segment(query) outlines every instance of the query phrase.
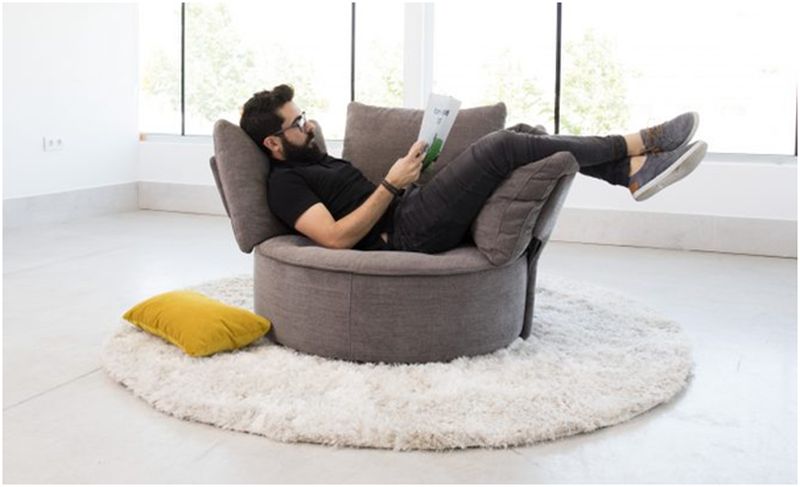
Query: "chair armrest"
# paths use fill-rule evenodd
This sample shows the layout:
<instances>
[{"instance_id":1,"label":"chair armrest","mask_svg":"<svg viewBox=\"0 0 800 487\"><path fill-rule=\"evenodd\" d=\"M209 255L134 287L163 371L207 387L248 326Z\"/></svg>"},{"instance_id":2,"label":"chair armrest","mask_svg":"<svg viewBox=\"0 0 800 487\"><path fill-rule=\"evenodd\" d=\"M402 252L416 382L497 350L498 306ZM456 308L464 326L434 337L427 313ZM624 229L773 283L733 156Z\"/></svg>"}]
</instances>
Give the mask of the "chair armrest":
<instances>
[{"instance_id":1,"label":"chair armrest","mask_svg":"<svg viewBox=\"0 0 800 487\"><path fill-rule=\"evenodd\" d=\"M493 265L502 265L518 258L528 249L533 235L543 242L549 238L571 182L580 167L574 157L569 152L560 152L551 156L522 166L513 171L509 177L498 186L486 202L471 226L470 230L476 246Z\"/></svg>"}]
</instances>

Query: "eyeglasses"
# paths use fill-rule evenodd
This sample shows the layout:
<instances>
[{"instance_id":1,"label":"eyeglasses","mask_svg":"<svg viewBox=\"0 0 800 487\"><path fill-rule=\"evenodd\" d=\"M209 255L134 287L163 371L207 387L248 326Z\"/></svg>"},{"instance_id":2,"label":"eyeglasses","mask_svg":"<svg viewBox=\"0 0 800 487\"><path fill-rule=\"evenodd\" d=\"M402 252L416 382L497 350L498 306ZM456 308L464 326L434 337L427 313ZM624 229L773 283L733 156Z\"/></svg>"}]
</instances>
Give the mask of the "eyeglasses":
<instances>
[{"instance_id":1,"label":"eyeglasses","mask_svg":"<svg viewBox=\"0 0 800 487\"><path fill-rule=\"evenodd\" d=\"M297 128L304 132L307 121L304 110L292 123L291 125L270 135L276 136L281 134L288 130L293 128Z\"/></svg>"}]
</instances>

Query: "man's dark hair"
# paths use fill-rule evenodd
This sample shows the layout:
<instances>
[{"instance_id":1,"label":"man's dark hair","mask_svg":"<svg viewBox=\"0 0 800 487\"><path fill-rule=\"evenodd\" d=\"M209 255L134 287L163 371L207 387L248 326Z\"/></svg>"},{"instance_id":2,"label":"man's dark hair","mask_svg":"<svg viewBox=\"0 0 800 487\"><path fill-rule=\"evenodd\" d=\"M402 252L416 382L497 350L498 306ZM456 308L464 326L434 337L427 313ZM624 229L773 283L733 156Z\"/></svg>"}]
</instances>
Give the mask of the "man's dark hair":
<instances>
[{"instance_id":1,"label":"man's dark hair","mask_svg":"<svg viewBox=\"0 0 800 487\"><path fill-rule=\"evenodd\" d=\"M271 151L263 145L263 141L267 136L281 130L283 121L281 117L277 112L285 103L292 101L294 93L293 86L282 84L274 87L271 91L266 90L256 93L245 103L240 121L240 127L254 140L257 145L271 157Z\"/></svg>"}]
</instances>

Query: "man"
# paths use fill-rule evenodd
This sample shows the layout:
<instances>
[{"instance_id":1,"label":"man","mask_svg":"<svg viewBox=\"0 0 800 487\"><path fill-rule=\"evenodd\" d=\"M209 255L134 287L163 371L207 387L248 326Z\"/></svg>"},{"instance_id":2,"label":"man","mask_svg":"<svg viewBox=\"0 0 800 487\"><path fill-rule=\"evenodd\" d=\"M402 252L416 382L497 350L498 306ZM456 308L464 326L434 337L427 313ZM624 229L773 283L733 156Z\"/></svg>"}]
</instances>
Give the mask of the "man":
<instances>
[{"instance_id":1,"label":"man","mask_svg":"<svg viewBox=\"0 0 800 487\"><path fill-rule=\"evenodd\" d=\"M244 104L240 126L269 156L271 164L268 186L268 203L272 212L285 223L322 246L339 249L396 250L437 253L456 247L466 235L472 222L496 187L516 168L561 151L570 151L579 163L581 173L604 180L610 184L627 187L637 202L646 199L689 174L703 159L708 146L702 140L689 144L700 119L695 112L685 113L665 123L626 135L592 136L567 136L543 134L524 124L491 133L479 139L446 166L425 186L417 185L426 148L421 140L414 143L406 154L395 162L380 185L376 186L349 162L323 153L315 139L315 127L305 119L305 115L293 101L293 87L280 85L271 90L257 93Z\"/></svg>"}]
</instances>

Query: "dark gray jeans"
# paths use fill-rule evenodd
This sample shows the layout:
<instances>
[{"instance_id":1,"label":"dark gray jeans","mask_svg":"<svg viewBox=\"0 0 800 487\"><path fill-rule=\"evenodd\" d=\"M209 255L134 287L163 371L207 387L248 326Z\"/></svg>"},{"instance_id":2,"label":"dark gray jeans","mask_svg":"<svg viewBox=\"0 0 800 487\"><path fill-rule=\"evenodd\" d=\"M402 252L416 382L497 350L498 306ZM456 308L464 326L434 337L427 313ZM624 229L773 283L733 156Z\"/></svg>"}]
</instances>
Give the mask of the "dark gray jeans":
<instances>
[{"instance_id":1,"label":"dark gray jeans","mask_svg":"<svg viewBox=\"0 0 800 487\"><path fill-rule=\"evenodd\" d=\"M389 233L389 243L392 249L428 253L438 253L457 247L468 234L472 222L496 187L518 167L562 151L569 151L577 159L582 174L601 179L613 185L628 186L630 162L624 138L620 135L594 136L539 135L510 129L503 129L489 134L470 145L466 150L446 165L432 180L422 187L415 183L406 188L393 210L393 226Z\"/></svg>"}]
</instances>

